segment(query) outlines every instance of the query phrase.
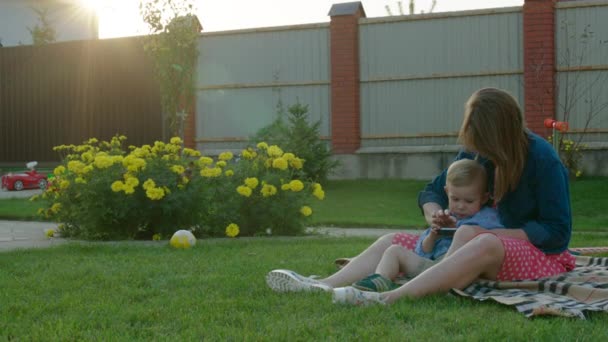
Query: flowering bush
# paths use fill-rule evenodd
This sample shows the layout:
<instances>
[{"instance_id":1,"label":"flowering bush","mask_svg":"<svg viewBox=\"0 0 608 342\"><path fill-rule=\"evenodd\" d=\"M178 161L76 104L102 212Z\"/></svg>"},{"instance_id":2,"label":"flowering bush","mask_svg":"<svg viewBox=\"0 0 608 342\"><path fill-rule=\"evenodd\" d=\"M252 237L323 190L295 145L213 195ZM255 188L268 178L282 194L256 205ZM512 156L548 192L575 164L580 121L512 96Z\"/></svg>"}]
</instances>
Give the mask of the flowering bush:
<instances>
[{"instance_id":1,"label":"flowering bush","mask_svg":"<svg viewBox=\"0 0 608 342\"><path fill-rule=\"evenodd\" d=\"M582 154L581 149L586 148L585 144L568 139L563 139L559 139L559 144L560 156L564 166L568 169L569 173L572 178L577 178L582 175L582 171L580 168L580 162L582 158ZM552 143L553 141L553 136L549 136L547 140Z\"/></svg>"},{"instance_id":2,"label":"flowering bush","mask_svg":"<svg viewBox=\"0 0 608 342\"><path fill-rule=\"evenodd\" d=\"M155 142L153 146L129 147L127 152L123 147L125 136L116 136L108 142L93 138L80 145L59 146L54 149L62 153L63 163L54 170L55 176L42 196L48 204L39 214L63 223L60 230L63 235L91 239L145 238L150 239L169 238L176 230L189 229L199 236L230 236L268 234L292 235L300 233L312 211L309 206L312 200L325 198L321 185L299 180L303 160L291 153L285 153L277 145L269 146L265 143L245 149L236 159L231 152L223 152L216 159L201 155L198 151L182 147L181 138L172 138L169 143Z\"/></svg>"}]
</instances>

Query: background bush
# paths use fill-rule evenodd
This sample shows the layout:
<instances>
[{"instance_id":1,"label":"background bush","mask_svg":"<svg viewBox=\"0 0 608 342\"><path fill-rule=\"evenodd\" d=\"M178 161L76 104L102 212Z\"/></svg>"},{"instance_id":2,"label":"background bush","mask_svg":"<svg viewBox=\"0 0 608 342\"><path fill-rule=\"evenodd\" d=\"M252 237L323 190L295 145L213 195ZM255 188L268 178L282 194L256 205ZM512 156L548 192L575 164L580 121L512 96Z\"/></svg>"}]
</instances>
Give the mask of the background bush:
<instances>
[{"instance_id":1,"label":"background bush","mask_svg":"<svg viewBox=\"0 0 608 342\"><path fill-rule=\"evenodd\" d=\"M81 145L59 146L55 148L63 155L63 163L56 168L49 187L42 195L47 205L41 209L40 214L60 222L62 235L90 239L113 239L150 238L157 234L166 239L178 229L189 229L199 236L224 236L274 234L291 235L301 233L311 213L310 204L314 198L323 199L324 193L320 184L300 181L303 160L291 153L284 153L281 148L263 143L245 150L236 159L230 152L224 152L215 159L203 156L197 151L182 147L181 138L172 138L170 143L156 141L153 146L129 147L129 153L122 147L126 137L122 136L99 142L93 138Z\"/></svg>"},{"instance_id":2,"label":"background bush","mask_svg":"<svg viewBox=\"0 0 608 342\"><path fill-rule=\"evenodd\" d=\"M307 119L308 115L308 105L304 105L297 103L288 108L287 115L287 120L286 122L281 108L279 107L276 120L269 125L261 129L250 139L252 143L259 141L263 141L283 147L285 150L293 153L305 160L303 171L303 177L316 182L324 184L328 177L336 168L339 164L336 160L332 160L330 150L325 142L320 139L320 135L319 128L321 123L320 121L310 124Z\"/></svg>"}]
</instances>

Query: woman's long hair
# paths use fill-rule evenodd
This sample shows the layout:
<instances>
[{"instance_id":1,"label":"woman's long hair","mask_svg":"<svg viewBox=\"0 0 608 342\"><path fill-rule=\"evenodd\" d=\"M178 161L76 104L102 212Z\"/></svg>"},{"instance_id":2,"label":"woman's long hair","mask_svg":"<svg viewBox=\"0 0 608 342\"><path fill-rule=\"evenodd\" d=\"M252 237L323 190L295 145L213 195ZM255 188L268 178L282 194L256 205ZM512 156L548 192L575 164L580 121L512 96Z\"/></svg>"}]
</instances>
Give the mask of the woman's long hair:
<instances>
[{"instance_id":1,"label":"woman's long hair","mask_svg":"<svg viewBox=\"0 0 608 342\"><path fill-rule=\"evenodd\" d=\"M467 149L478 153L493 162L496 168L494 186L494 201L499 202L507 192L514 190L518 183L526 163L528 148L528 136L522 112L516 100L508 93L502 90L493 88L484 88L476 92L470 97L465 106L464 119L459 134L459 141Z\"/></svg>"}]
</instances>

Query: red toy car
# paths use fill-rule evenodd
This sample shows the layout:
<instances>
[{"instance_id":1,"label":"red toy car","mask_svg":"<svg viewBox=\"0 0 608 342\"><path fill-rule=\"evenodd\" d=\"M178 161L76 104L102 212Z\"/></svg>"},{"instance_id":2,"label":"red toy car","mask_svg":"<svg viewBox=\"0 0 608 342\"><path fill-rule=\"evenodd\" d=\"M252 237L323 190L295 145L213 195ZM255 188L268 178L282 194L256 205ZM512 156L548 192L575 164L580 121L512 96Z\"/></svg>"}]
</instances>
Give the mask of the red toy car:
<instances>
[{"instance_id":1,"label":"red toy car","mask_svg":"<svg viewBox=\"0 0 608 342\"><path fill-rule=\"evenodd\" d=\"M9 173L1 177L1 186L3 189L19 191L25 189L34 189L39 188L44 190L47 187L48 181L47 175L38 172L33 168L38 164L35 162L30 162L25 165L31 170L20 173Z\"/></svg>"}]
</instances>

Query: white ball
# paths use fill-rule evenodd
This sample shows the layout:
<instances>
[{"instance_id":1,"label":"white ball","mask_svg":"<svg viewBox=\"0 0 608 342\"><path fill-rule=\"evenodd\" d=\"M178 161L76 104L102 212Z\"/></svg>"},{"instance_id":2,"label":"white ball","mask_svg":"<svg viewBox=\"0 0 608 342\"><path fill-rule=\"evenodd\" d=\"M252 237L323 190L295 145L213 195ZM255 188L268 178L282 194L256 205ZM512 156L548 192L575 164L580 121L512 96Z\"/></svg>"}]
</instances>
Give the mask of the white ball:
<instances>
[{"instance_id":1,"label":"white ball","mask_svg":"<svg viewBox=\"0 0 608 342\"><path fill-rule=\"evenodd\" d=\"M170 245L175 248L181 249L185 249L193 247L196 243L196 239L194 235L190 231L186 230L177 230L173 235L170 240Z\"/></svg>"}]
</instances>

